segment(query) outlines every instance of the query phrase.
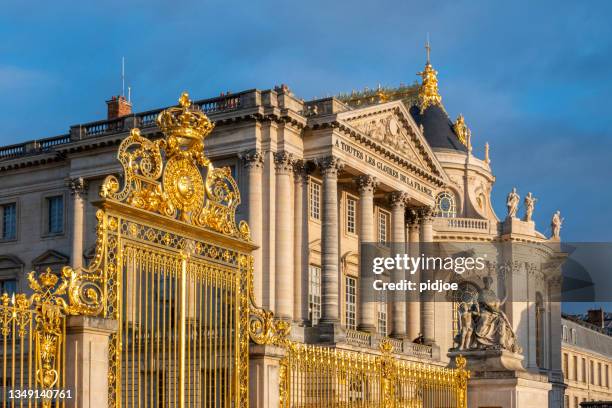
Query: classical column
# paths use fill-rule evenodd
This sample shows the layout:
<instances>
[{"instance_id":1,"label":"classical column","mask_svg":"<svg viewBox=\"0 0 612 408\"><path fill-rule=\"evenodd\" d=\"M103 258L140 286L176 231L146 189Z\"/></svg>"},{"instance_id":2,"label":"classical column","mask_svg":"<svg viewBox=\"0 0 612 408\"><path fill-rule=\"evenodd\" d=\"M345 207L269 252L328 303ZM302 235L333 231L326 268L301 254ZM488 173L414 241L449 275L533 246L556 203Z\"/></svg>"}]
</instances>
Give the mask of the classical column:
<instances>
[{"instance_id":1,"label":"classical column","mask_svg":"<svg viewBox=\"0 0 612 408\"><path fill-rule=\"evenodd\" d=\"M407 336L409 340L413 341L418 337L421 332L420 300L417 292L413 291L409 291L407 297L408 301L407 306ZM420 256L419 241L419 224L418 213L414 210L408 210L407 230L409 256L416 257ZM420 271L418 270L408 278L410 280L418 283L420 279Z\"/></svg>"},{"instance_id":2,"label":"classical column","mask_svg":"<svg viewBox=\"0 0 612 408\"><path fill-rule=\"evenodd\" d=\"M405 206L407 198L407 193L398 191L390 194L389 199L392 210L391 250L391 255L394 256L398 255L403 256L405 253ZM407 334L406 329L406 298L405 293L398 291L394 291L390 297L391 301L392 325L392 336L398 338L405 338ZM400 269L393 269L391 272L391 282L399 282L405 278L404 270Z\"/></svg>"},{"instance_id":3,"label":"classical column","mask_svg":"<svg viewBox=\"0 0 612 408\"><path fill-rule=\"evenodd\" d=\"M359 250L361 257L360 264L359 295L358 326L359 330L367 331L373 333L376 331L377 316L376 315L376 306L374 290L372 285L374 278L372 271L365 264L365 251L368 246L373 244L376 240L374 226L374 206L373 197L377 184L376 179L370 175L361 175L356 180L356 182L360 196L359 207L359 238L360 246Z\"/></svg>"},{"instance_id":4,"label":"classical column","mask_svg":"<svg viewBox=\"0 0 612 408\"><path fill-rule=\"evenodd\" d=\"M247 218L253 241L259 248L253 252L254 264L253 291L256 303L261 306L263 295L262 289L263 285L262 252L263 239L262 230L262 204L263 200L262 191L262 180L263 156L258 150L254 150L240 154L246 169L248 182Z\"/></svg>"},{"instance_id":5,"label":"classical column","mask_svg":"<svg viewBox=\"0 0 612 408\"><path fill-rule=\"evenodd\" d=\"M343 166L339 159L335 157L328 157L319 161L320 167L323 177L322 190L323 199L322 214L322 230L321 234L322 246L322 314L321 323L339 323L339 294L340 290L339 281L338 215L337 179L338 173Z\"/></svg>"},{"instance_id":6,"label":"classical column","mask_svg":"<svg viewBox=\"0 0 612 408\"><path fill-rule=\"evenodd\" d=\"M421 332L424 338L425 344L431 344L435 343L435 307L433 294L428 292L423 292L421 296ZM420 235L420 250L426 257L434 255L432 251L433 233L433 209L430 207L426 207L420 210L420 221L419 225ZM421 272L421 281L433 280L433 270L423 269Z\"/></svg>"},{"instance_id":7,"label":"classical column","mask_svg":"<svg viewBox=\"0 0 612 408\"><path fill-rule=\"evenodd\" d=\"M296 161L294 168L294 248L293 252L294 256L294 320L300 324L304 324L308 318L308 255L307 251L308 245L307 191L308 181L305 167L303 161Z\"/></svg>"},{"instance_id":8,"label":"classical column","mask_svg":"<svg viewBox=\"0 0 612 408\"><path fill-rule=\"evenodd\" d=\"M275 280L275 311L278 318L289 320L293 318L294 295L294 267L293 254L294 248L292 230L293 218L293 209L291 205L292 198L291 183L291 176L293 169L294 160L292 155L286 152L275 153L276 185L276 205L275 240L275 263L276 267Z\"/></svg>"},{"instance_id":9,"label":"classical column","mask_svg":"<svg viewBox=\"0 0 612 408\"><path fill-rule=\"evenodd\" d=\"M78 177L67 181L68 186L70 189L73 200L72 233L71 263L73 268L79 268L83 266L83 262L85 223L85 206L87 190L87 183L85 179L81 177Z\"/></svg>"}]
</instances>

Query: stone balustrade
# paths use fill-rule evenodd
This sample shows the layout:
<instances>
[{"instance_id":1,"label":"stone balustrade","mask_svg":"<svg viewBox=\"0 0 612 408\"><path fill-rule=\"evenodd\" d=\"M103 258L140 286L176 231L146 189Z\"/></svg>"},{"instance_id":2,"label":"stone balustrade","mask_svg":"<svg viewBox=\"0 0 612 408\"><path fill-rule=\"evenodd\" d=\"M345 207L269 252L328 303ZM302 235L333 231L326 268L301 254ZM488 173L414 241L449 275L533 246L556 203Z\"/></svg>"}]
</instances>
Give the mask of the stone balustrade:
<instances>
[{"instance_id":1,"label":"stone balustrade","mask_svg":"<svg viewBox=\"0 0 612 408\"><path fill-rule=\"evenodd\" d=\"M373 335L370 333L357 330L347 329L346 332L346 343L353 346L368 348L377 350L381 341L386 338L393 346L395 353L421 358L431 359L433 351L432 347L428 345L413 343L409 341L392 338L384 337L377 335Z\"/></svg>"},{"instance_id":2,"label":"stone balustrade","mask_svg":"<svg viewBox=\"0 0 612 408\"><path fill-rule=\"evenodd\" d=\"M491 233L494 226L489 220L470 218L446 218L439 217L435 218L433 227L436 232L461 232L484 233Z\"/></svg>"},{"instance_id":3,"label":"stone balustrade","mask_svg":"<svg viewBox=\"0 0 612 408\"><path fill-rule=\"evenodd\" d=\"M29 154L43 152L74 141L115 133L126 132L135 127L147 128L156 126L157 115L165 108L161 108L114 119L91 122L72 126L69 134L43 139L29 141L22 143L8 146L0 147L0 160L19 157ZM218 97L200 100L193 103L208 114L216 114L229 112L244 108L255 107L267 101L277 103L276 99L265 95L266 91L252 90L230 94Z\"/></svg>"}]
</instances>

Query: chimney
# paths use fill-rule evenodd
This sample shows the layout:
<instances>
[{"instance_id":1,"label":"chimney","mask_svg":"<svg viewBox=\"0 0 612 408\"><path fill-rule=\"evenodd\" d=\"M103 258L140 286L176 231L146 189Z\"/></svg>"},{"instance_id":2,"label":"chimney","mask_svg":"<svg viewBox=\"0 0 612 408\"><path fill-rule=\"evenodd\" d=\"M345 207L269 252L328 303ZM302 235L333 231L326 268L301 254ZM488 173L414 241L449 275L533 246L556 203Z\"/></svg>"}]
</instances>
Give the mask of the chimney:
<instances>
[{"instance_id":1,"label":"chimney","mask_svg":"<svg viewBox=\"0 0 612 408\"><path fill-rule=\"evenodd\" d=\"M604 328L604 324L605 322L603 309L599 308L601 309L592 309L588 310L587 321L592 324L600 328Z\"/></svg>"},{"instance_id":2,"label":"chimney","mask_svg":"<svg viewBox=\"0 0 612 408\"><path fill-rule=\"evenodd\" d=\"M130 102L123 96L113 96L110 100L106 101L107 105L107 119L114 119L131 114L132 112L132 106Z\"/></svg>"}]
</instances>

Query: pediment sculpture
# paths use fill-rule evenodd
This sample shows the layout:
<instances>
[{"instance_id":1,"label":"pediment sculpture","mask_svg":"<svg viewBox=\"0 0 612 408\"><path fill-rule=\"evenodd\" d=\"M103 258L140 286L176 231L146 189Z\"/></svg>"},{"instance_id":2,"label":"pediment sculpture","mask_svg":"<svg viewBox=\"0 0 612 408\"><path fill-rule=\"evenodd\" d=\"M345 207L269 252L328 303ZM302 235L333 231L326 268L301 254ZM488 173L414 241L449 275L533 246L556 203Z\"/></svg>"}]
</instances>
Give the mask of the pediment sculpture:
<instances>
[{"instance_id":1,"label":"pediment sculpture","mask_svg":"<svg viewBox=\"0 0 612 408\"><path fill-rule=\"evenodd\" d=\"M375 115L350 121L351 126L357 129L375 141L394 150L410 159L413 162L425 167L423 161L415 151L412 145L406 130L397 115L393 113Z\"/></svg>"}]
</instances>

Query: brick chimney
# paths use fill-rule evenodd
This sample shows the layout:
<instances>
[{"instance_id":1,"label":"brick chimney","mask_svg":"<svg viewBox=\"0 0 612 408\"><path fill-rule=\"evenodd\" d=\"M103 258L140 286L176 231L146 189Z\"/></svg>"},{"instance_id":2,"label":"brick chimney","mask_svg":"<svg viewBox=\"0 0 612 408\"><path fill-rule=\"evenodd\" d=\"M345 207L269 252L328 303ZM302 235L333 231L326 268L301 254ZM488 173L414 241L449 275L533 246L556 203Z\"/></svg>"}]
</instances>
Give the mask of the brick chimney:
<instances>
[{"instance_id":1,"label":"brick chimney","mask_svg":"<svg viewBox=\"0 0 612 408\"><path fill-rule=\"evenodd\" d=\"M106 101L107 105L107 119L111 120L117 118L128 115L132 113L132 106L130 102L128 102L124 96L113 96L110 100Z\"/></svg>"},{"instance_id":2,"label":"brick chimney","mask_svg":"<svg viewBox=\"0 0 612 408\"><path fill-rule=\"evenodd\" d=\"M601 309L592 309L588 310L587 321L592 324L600 328L604 328L605 322L604 314L603 309L599 308Z\"/></svg>"}]
</instances>

